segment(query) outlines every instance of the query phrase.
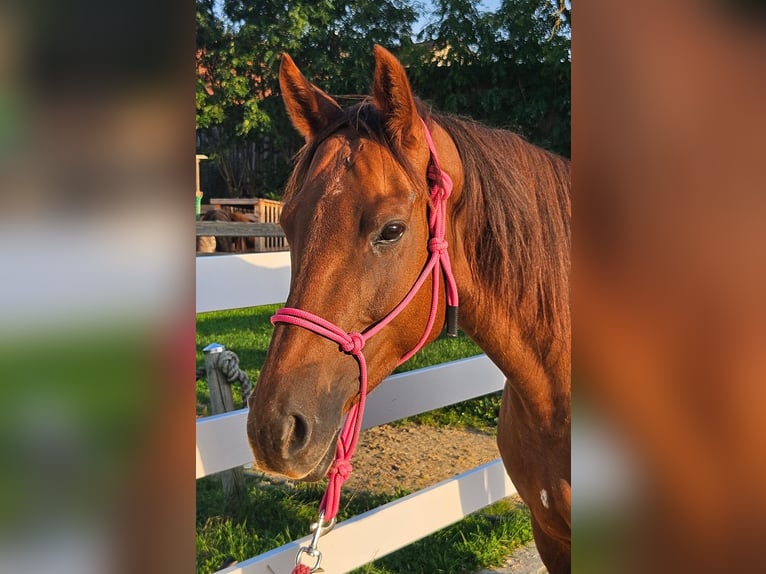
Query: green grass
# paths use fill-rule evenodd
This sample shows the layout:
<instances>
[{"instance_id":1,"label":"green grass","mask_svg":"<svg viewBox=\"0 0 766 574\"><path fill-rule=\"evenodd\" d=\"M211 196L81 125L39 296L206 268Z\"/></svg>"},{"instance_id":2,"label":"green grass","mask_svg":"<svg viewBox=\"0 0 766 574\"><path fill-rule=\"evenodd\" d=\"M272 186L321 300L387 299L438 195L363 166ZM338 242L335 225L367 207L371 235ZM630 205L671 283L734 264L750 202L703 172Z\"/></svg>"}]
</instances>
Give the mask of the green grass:
<instances>
[{"instance_id":1,"label":"green grass","mask_svg":"<svg viewBox=\"0 0 766 574\"><path fill-rule=\"evenodd\" d=\"M255 478L247 478L247 494L238 505L226 505L218 481L212 476L197 481L197 573L202 574L214 572L229 558L240 561L262 553L308 534L307 525L315 519L317 506L323 490L317 485L264 484ZM464 573L499 564L517 547L530 541L532 537L528 509L508 500L503 500L467 517L463 520L422 539L400 550L360 568L355 572L373 574L405 574ZM394 496L357 491L350 496L345 491L339 516L341 521L375 508L406 494L401 491Z\"/></svg>"},{"instance_id":2,"label":"green grass","mask_svg":"<svg viewBox=\"0 0 766 574\"><path fill-rule=\"evenodd\" d=\"M197 574L207 574L220 568L225 559L232 558L238 561L260 554L307 534L307 525L315 519L317 506L322 494L322 486L273 484L251 477L247 478L247 495L235 505L225 502L217 477L207 477L197 481ZM372 574L464 573L499 564L514 548L531 540L531 528L527 509L508 501L501 501L457 523L361 568L357 572ZM213 342L223 344L238 355L241 367L255 384L273 329L268 319L280 305L270 306L205 313L197 316L197 365L204 365L203 347ZM399 421L397 425L426 424L492 429L496 426L501 394L494 394L464 402ZM396 370L401 372L479 354L481 350L463 334L457 338L441 337ZM344 520L407 494L401 491L394 496L344 491L339 519ZM197 414L203 416L208 415L209 395L204 380L197 383ZM234 386L235 403L240 404L239 388Z\"/></svg>"},{"instance_id":3,"label":"green grass","mask_svg":"<svg viewBox=\"0 0 766 574\"><path fill-rule=\"evenodd\" d=\"M204 354L202 349L210 343L219 343L238 355L240 363L240 368L247 373L252 383L255 384L264 360L273 329L269 319L281 305L269 305L257 307L205 313L197 315L196 351L197 367L204 365ZM209 393L205 381L197 381L197 414L201 416L209 416ZM234 384L233 389L235 404L242 405L238 387Z\"/></svg>"}]
</instances>

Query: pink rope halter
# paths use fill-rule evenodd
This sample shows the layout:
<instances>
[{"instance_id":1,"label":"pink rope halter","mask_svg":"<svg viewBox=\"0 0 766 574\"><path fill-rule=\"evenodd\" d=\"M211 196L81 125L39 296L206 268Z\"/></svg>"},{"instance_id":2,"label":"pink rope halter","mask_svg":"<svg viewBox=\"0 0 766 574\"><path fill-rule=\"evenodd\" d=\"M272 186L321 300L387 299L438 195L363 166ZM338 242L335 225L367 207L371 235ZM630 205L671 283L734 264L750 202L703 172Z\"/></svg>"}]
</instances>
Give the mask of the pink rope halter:
<instances>
[{"instance_id":1,"label":"pink rope halter","mask_svg":"<svg viewBox=\"0 0 766 574\"><path fill-rule=\"evenodd\" d=\"M429 215L429 258L419 276L407 294L392 311L379 321L361 332L348 333L329 321L315 314L296 308L281 308L271 318L271 324L284 323L301 327L339 344L340 351L353 356L358 362L360 373L360 399L350 410L337 442L336 456L328 472L329 481L319 507L320 517L311 547L301 549L296 560L296 572L312 572L318 569L321 554L315 547L324 521L332 527L339 508L341 488L352 470L350 460L358 443L367 392L367 364L362 351L367 341L397 317L416 295L430 274L432 278L432 293L429 317L423 334L417 344L399 360L397 366L408 360L424 345L432 329L437 313L441 270L444 274L447 304L446 324L448 336L457 336L458 291L451 267L446 238L446 205L453 187L453 182L447 173L441 169L431 135L425 122L421 119L430 153L430 160L427 174L432 205ZM303 551L313 557L319 556L313 570L298 562Z\"/></svg>"}]
</instances>

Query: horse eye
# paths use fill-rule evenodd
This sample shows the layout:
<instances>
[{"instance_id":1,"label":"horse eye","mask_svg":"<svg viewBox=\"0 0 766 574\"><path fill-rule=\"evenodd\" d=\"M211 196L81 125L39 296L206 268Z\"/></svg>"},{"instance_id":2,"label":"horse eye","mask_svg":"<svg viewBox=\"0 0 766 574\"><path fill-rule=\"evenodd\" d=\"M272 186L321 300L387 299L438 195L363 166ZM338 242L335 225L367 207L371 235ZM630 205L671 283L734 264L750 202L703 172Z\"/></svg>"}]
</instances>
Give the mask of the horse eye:
<instances>
[{"instance_id":1,"label":"horse eye","mask_svg":"<svg viewBox=\"0 0 766 574\"><path fill-rule=\"evenodd\" d=\"M403 235L406 229L405 223L399 222L393 222L385 225L381 231L379 237L379 241L390 242L394 242L400 239Z\"/></svg>"}]
</instances>

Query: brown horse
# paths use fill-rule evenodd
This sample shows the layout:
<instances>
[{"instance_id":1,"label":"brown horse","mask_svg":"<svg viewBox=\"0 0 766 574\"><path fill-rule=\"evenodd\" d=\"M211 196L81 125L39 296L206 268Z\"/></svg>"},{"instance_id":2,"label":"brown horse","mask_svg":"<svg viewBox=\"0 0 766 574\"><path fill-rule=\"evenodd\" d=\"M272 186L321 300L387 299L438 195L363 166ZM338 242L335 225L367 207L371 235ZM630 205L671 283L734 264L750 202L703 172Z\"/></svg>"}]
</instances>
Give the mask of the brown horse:
<instances>
[{"instance_id":1,"label":"brown horse","mask_svg":"<svg viewBox=\"0 0 766 574\"><path fill-rule=\"evenodd\" d=\"M508 131L491 129L458 118L432 114L413 95L403 67L389 52L376 45L373 91L370 99L345 109L304 77L288 55L283 56L280 72L282 95L292 121L306 140L287 187L281 221L291 249L292 277L287 305L328 319L347 333L367 333L401 302L429 259L429 211L434 208L426 186L430 157L425 125L431 135L442 166L455 185L448 200L446 239L460 300L460 326L507 376L498 425L498 447L508 473L531 511L534 536L541 556L550 573L570 571L570 353L569 264L570 179L568 162L532 145ZM345 413L360 400L360 377L355 360L338 352L338 344L305 329L277 323L250 406L247 428L257 467L295 479L316 481L325 475L335 453L336 438ZM413 300L363 347L368 369L368 391L380 383L428 329L431 277ZM435 325L427 334L428 343L437 337L445 318L445 294L441 291Z\"/></svg>"},{"instance_id":2,"label":"brown horse","mask_svg":"<svg viewBox=\"0 0 766 574\"><path fill-rule=\"evenodd\" d=\"M230 253L243 252L254 249L255 245L255 240L251 237L204 236L198 236L196 243L196 251L202 253L208 253L219 252ZM249 223L257 222L257 220L253 215L245 214L235 211L226 211L218 209L212 209L207 211L201 216L200 221L232 222Z\"/></svg>"}]
</instances>

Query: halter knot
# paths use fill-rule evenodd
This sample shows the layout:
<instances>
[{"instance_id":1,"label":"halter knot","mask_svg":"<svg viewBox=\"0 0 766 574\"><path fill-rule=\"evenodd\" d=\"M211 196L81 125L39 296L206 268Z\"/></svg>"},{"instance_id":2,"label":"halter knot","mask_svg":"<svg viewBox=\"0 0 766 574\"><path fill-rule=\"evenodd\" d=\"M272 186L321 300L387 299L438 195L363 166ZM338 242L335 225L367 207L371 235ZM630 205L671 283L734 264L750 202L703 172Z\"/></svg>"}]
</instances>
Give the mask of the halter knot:
<instances>
[{"instance_id":1,"label":"halter knot","mask_svg":"<svg viewBox=\"0 0 766 574\"><path fill-rule=\"evenodd\" d=\"M348 339L340 344L341 349L344 353L351 354L356 354L360 352L363 348L365 344L365 340L363 336L359 333L350 333L347 335Z\"/></svg>"},{"instance_id":2,"label":"halter knot","mask_svg":"<svg viewBox=\"0 0 766 574\"><path fill-rule=\"evenodd\" d=\"M351 464L348 460L344 459L336 459L332 464L327 474L332 478L335 474L343 481L347 480L353 468Z\"/></svg>"},{"instance_id":3,"label":"halter knot","mask_svg":"<svg viewBox=\"0 0 766 574\"><path fill-rule=\"evenodd\" d=\"M445 239L439 238L433 238L428 241L429 250L432 252L441 252L446 251L448 247L448 243Z\"/></svg>"}]
</instances>

